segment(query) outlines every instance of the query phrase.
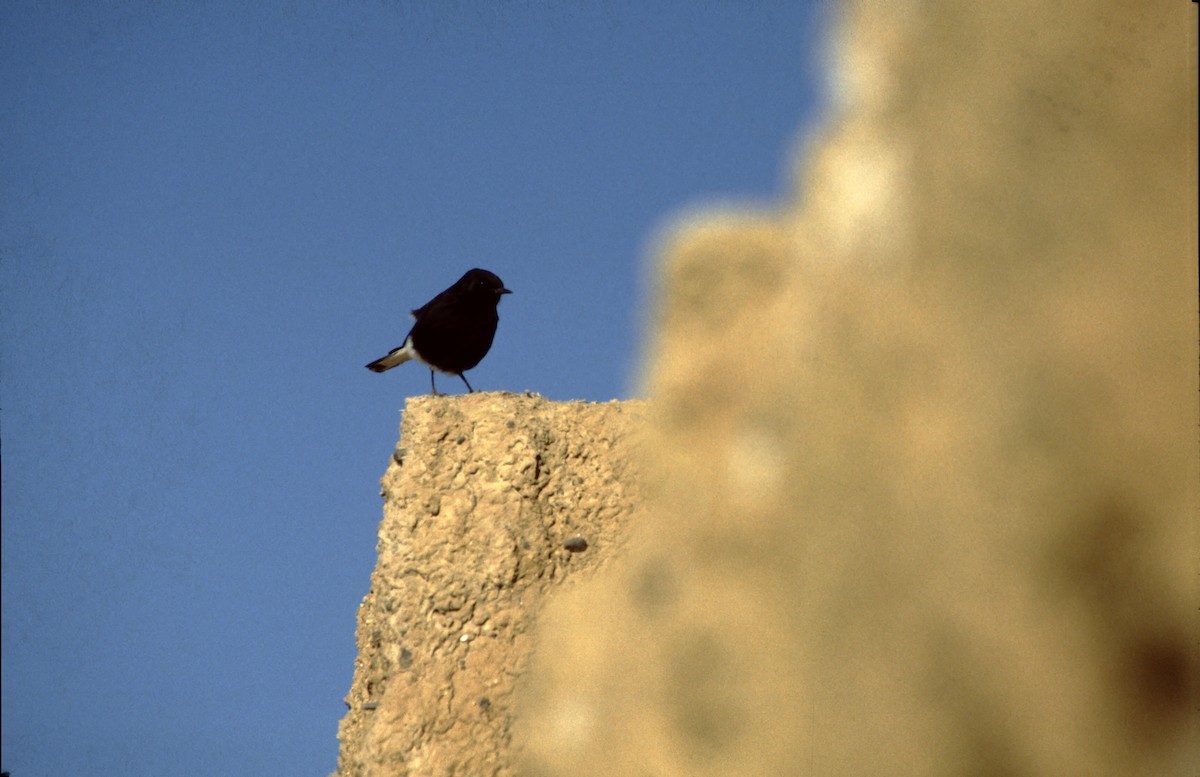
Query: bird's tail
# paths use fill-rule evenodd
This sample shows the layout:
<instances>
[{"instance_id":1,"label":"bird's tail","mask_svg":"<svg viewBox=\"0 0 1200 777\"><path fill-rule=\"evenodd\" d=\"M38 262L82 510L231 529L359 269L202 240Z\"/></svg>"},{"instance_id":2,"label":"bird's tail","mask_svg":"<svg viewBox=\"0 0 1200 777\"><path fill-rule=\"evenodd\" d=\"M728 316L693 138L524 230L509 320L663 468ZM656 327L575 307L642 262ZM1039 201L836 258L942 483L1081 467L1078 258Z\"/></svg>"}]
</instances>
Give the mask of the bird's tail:
<instances>
[{"instance_id":1,"label":"bird's tail","mask_svg":"<svg viewBox=\"0 0 1200 777\"><path fill-rule=\"evenodd\" d=\"M407 341L404 346L394 349L385 356L366 365L366 368L376 373L380 373L413 359L414 355Z\"/></svg>"}]
</instances>

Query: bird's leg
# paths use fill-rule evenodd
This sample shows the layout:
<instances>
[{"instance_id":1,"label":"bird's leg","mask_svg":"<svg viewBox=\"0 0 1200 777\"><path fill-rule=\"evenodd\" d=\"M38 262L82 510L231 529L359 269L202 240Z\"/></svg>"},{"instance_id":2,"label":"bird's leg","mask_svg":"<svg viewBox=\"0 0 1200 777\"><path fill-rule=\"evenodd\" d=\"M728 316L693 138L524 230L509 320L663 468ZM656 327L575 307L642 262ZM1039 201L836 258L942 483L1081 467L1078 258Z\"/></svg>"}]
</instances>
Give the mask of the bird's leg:
<instances>
[{"instance_id":1,"label":"bird's leg","mask_svg":"<svg viewBox=\"0 0 1200 777\"><path fill-rule=\"evenodd\" d=\"M434 370L430 369L431 380L432 394L434 396L440 396L440 395L436 388L435 375Z\"/></svg>"},{"instance_id":2,"label":"bird's leg","mask_svg":"<svg viewBox=\"0 0 1200 777\"><path fill-rule=\"evenodd\" d=\"M468 389L469 393L474 393L474 391L465 377L464 373L459 373L460 377L466 385Z\"/></svg>"}]
</instances>

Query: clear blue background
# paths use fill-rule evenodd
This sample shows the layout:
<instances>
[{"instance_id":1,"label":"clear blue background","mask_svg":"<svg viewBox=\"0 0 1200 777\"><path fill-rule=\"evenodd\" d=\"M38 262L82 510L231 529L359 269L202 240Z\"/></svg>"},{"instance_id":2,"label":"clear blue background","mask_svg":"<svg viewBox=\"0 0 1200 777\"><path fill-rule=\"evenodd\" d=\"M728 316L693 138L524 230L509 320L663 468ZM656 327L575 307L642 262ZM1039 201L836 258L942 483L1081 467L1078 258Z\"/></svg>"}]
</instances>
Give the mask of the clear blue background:
<instances>
[{"instance_id":1,"label":"clear blue background","mask_svg":"<svg viewBox=\"0 0 1200 777\"><path fill-rule=\"evenodd\" d=\"M16 777L91 775L326 775L336 766L336 728L353 673L355 610L368 588L380 515L378 482L394 446L404 397L428 392L428 371L414 364L377 376L362 366L400 343L416 308L473 265L492 269L515 293L503 300L497 343L470 377L477 390L534 390L554 399L605 400L633 396L647 304L648 251L658 231L690 207L717 202L768 203L784 194L799 133L815 121L823 5L797 2L561 3L72 2L0 3L0 272L2 276L3 613L2 766Z\"/></svg>"}]
</instances>

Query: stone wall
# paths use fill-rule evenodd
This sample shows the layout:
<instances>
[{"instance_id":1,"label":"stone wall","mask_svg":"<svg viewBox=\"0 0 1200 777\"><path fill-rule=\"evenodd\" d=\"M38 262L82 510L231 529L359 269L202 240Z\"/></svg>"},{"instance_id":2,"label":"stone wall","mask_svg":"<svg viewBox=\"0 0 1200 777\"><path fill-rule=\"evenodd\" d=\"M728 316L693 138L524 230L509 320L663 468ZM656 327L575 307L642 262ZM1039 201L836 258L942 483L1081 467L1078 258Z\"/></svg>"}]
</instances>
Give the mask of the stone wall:
<instances>
[{"instance_id":1,"label":"stone wall","mask_svg":"<svg viewBox=\"0 0 1200 777\"><path fill-rule=\"evenodd\" d=\"M339 775L360 777L390 775L512 775L511 735L513 685L527 668L532 628L543 600L574 579L583 578L619 553L639 496L631 460L641 403L550 402L535 396L479 392L466 396L418 397L407 400L399 446L381 483L385 514L379 528L378 563L358 615L358 655L352 687L346 699L350 709L340 725Z\"/></svg>"}]
</instances>

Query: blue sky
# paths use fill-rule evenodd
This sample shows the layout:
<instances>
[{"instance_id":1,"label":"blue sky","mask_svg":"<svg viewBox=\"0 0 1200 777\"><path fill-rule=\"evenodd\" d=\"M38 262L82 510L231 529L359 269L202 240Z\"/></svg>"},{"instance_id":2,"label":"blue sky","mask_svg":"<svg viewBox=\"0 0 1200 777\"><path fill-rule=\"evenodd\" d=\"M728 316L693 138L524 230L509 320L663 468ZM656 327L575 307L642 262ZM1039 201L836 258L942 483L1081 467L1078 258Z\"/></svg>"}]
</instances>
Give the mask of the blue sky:
<instances>
[{"instance_id":1,"label":"blue sky","mask_svg":"<svg viewBox=\"0 0 1200 777\"><path fill-rule=\"evenodd\" d=\"M634 397L648 295L648 251L660 230L691 208L715 203L764 204L784 195L798 135L817 119L822 3L742 2L664 3L142 2L15 2L0 4L0 427L3 487L2 766L16 777L71 775L327 775L336 766L336 730L353 671L355 610L368 588L381 510L377 484L395 444L404 397L428 392L428 371L415 364L375 376L362 366L400 344L415 308L475 265L493 270L509 287L492 353L468 376L478 390L536 391L555 400Z\"/></svg>"}]
</instances>

